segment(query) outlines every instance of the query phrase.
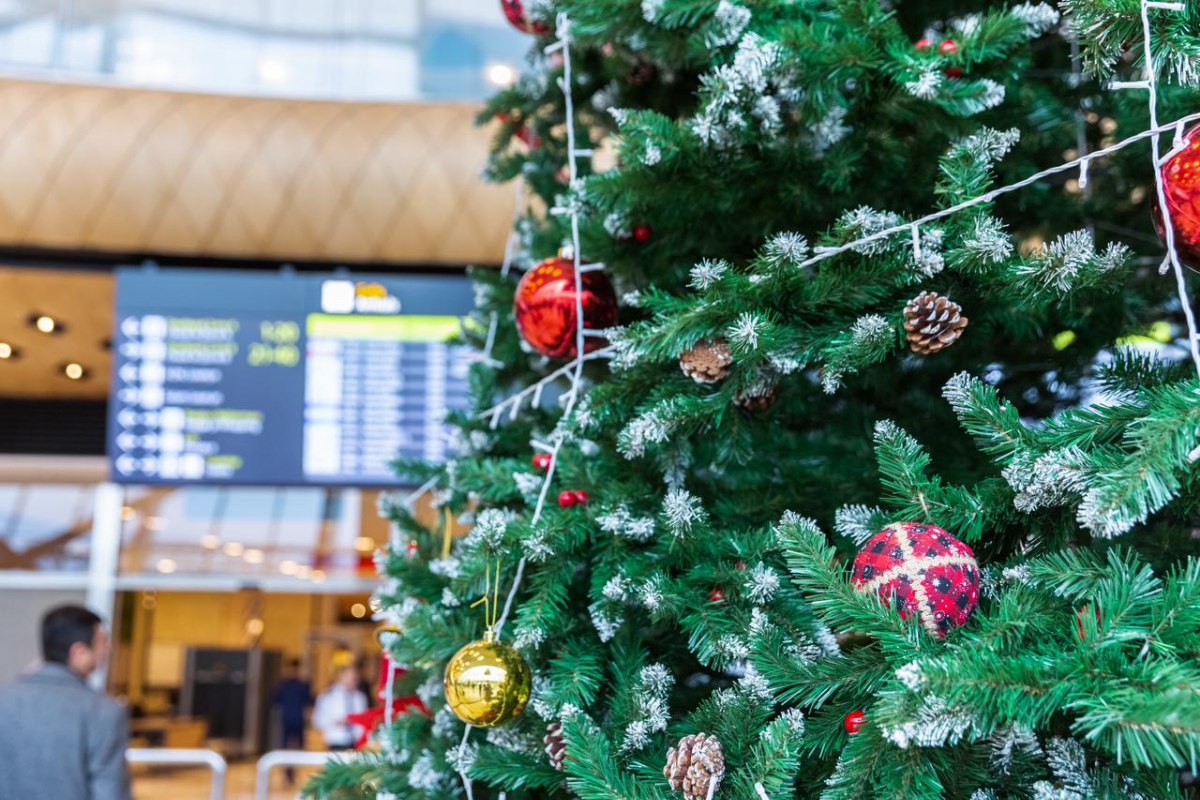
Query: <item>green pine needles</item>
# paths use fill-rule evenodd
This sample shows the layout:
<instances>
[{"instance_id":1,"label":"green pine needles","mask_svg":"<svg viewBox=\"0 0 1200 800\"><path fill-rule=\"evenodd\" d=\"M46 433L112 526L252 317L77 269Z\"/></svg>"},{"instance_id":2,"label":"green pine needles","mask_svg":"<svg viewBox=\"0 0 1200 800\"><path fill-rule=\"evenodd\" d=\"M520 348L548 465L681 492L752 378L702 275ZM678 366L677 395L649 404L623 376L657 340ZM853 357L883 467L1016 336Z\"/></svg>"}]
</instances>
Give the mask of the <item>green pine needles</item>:
<instances>
[{"instance_id":1,"label":"green pine needles","mask_svg":"<svg viewBox=\"0 0 1200 800\"><path fill-rule=\"evenodd\" d=\"M664 773L668 749L694 733L717 737L723 756L713 800L1186 798L1200 766L1200 396L1173 278L1159 273L1164 251L1149 222L1154 183L1146 139L1090 163L1085 186L1076 170L1062 173L899 234L858 241L1113 144L1147 128L1145 93L1104 88L1143 77L1139 0L1066 0L1062 4L890 3L879 0L557 0L528 4L527 14L571 19L572 97L579 148L608 147L567 186L562 63L532 39L528 73L480 112L497 130L488 179L525 181L533 201L514 229L514 267L525 270L570 240L569 219L541 209L577 209L583 260L603 264L623 307L607 351L585 364L578 402L563 414L572 369L520 404L489 410L562 366L523 347L511 315L516 276L475 269L479 303L462 337L482 349L494 314L498 324L488 360L472 367L473 411L458 417L457 455L445 466L400 465L430 484L434 503L474 527L444 555L442 535L396 496L381 505L409 540L381 560L380 617L403 632L386 640L391 656L408 668L395 693L420 695L432 715L406 714L376 734L377 751L332 762L305 790L320 799L679 800ZM982 571L979 606L964 626L941 638L850 583L849 564L860 546L889 522L937 524L973 548ZM500 563L502 597L515 590L501 635L530 661L534 694L524 714L501 728L466 731L442 698L442 670L453 652L483 634L483 614L471 607ZM1161 121L1200 112L1200 11L1149 9ZM934 355L917 356L906 337L904 306L927 291L955 301L970 323ZM721 343L733 360L693 381L679 359L701 343ZM559 444L552 480L532 460L535 442ZM561 772L543 750L552 723L566 741ZM556 504L562 492L587 492L587 503Z\"/></svg>"}]
</instances>

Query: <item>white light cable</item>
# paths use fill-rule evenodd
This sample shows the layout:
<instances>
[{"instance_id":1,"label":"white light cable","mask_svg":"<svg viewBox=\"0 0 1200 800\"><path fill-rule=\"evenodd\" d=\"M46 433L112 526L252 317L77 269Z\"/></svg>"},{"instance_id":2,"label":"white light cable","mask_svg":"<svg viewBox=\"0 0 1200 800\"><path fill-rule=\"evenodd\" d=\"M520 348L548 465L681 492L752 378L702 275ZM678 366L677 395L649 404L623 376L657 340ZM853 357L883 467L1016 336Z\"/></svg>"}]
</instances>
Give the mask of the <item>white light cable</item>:
<instances>
[{"instance_id":1,"label":"white light cable","mask_svg":"<svg viewBox=\"0 0 1200 800\"><path fill-rule=\"evenodd\" d=\"M582 290L578 203L571 203L568 212L571 218L572 245L574 266L576 325L576 357L567 365L551 374L554 378L569 372L571 376L571 387L567 396L563 414L564 419L570 414L578 398L583 367L586 360ZM559 13L556 23L556 42L546 48L546 52L561 50L563 57L563 75L559 84L564 93L568 154L569 185L573 190L577 177L577 156L585 154L575 149L575 125L573 99L571 89L570 21L566 14ZM558 455L563 443L563 436L554 436L549 452L551 457L531 520L531 525L536 525L540 519L558 462ZM501 614L492 629L497 638L506 623L523 578L527 558L521 557ZM509 400L518 408L522 396L528 392L538 392L551 376L546 377ZM472 786L466 770L462 768L460 775L468 800L473 800ZM494 428L504 402L483 414L491 414ZM464 749L472 729L468 724L461 743Z\"/></svg>"},{"instance_id":2,"label":"white light cable","mask_svg":"<svg viewBox=\"0 0 1200 800\"><path fill-rule=\"evenodd\" d=\"M1013 192L1051 176L1080 167L1083 162L1097 159L1123 149L1139 141L1173 130L1178 126L1200 119L1200 113L1192 113L1168 124L1155 127L1132 136L1104 149L1098 150L1031 175L1020 181L990 191L950 207L933 212L915 220L903 222L876 232L836 246L814 248L814 254L797 265L801 268L810 266L868 243L879 241L950 216L969 208L994 201L999 196Z\"/></svg>"},{"instance_id":3,"label":"white light cable","mask_svg":"<svg viewBox=\"0 0 1200 800\"><path fill-rule=\"evenodd\" d=\"M512 227L506 240L505 250L500 272L502 277L507 277L510 271L519 240L519 234L517 230L517 224L526 206L526 185L522 179L517 184ZM493 367L499 367L503 365L491 357L498 326L499 314L494 310L490 315L489 326L482 357L483 361Z\"/></svg>"},{"instance_id":4,"label":"white light cable","mask_svg":"<svg viewBox=\"0 0 1200 800\"><path fill-rule=\"evenodd\" d=\"M1195 317L1188 294L1186 277L1177 251L1171 213L1162 176L1163 161L1160 155L1159 133L1155 133L1151 138L1152 160L1156 191L1164 228L1169 260L1175 274L1177 291L1189 334L1189 348L1195 368L1200 375L1200 348ZM1153 60L1149 12L1150 8L1181 12L1186 7L1181 3L1142 0L1140 9L1143 37L1143 53L1145 64L1149 121L1152 129L1158 130L1157 103L1157 78ZM1183 126L1178 122L1166 127L1176 127L1175 147L1181 145L1179 131Z\"/></svg>"}]
</instances>

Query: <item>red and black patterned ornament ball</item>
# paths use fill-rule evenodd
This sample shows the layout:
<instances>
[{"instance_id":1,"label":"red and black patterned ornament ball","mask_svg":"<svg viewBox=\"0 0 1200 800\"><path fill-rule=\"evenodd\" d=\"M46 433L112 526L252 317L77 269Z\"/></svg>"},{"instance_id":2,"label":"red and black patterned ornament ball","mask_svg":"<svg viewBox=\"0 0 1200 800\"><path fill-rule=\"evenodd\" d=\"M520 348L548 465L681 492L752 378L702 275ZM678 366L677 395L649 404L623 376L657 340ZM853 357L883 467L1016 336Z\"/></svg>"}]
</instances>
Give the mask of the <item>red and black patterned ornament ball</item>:
<instances>
[{"instance_id":1,"label":"red and black patterned ornament ball","mask_svg":"<svg viewBox=\"0 0 1200 800\"><path fill-rule=\"evenodd\" d=\"M1181 263L1195 270L1200 270L1200 124L1190 129L1184 136L1184 147L1163 165L1161 174L1174 237L1174 241ZM1155 228L1165 242L1166 232L1162 210L1156 195L1152 211Z\"/></svg>"},{"instance_id":2,"label":"red and black patterned ornament ball","mask_svg":"<svg viewBox=\"0 0 1200 800\"><path fill-rule=\"evenodd\" d=\"M540 20L531 20L528 15L523 0L501 0L502 8L506 18L514 27L523 32L539 35L549 32L549 26Z\"/></svg>"},{"instance_id":3,"label":"red and black patterned ornament ball","mask_svg":"<svg viewBox=\"0 0 1200 800\"><path fill-rule=\"evenodd\" d=\"M514 312L518 329L525 341L536 351L551 358L574 358L577 354L576 286L574 260L561 254L541 262L523 275L516 291ZM614 326L617 321L617 300L611 284L602 271L583 271L580 278L584 330L602 330ZM602 346L603 338L585 337L584 352L590 352Z\"/></svg>"},{"instance_id":4,"label":"red and black patterned ornament ball","mask_svg":"<svg viewBox=\"0 0 1200 800\"><path fill-rule=\"evenodd\" d=\"M972 549L938 526L913 522L892 523L870 539L856 557L852 568L852 582L859 591L874 594L897 609L904 619L916 613L922 626L934 636L943 637L952 629L965 624L978 603L979 571Z\"/></svg>"}]
</instances>

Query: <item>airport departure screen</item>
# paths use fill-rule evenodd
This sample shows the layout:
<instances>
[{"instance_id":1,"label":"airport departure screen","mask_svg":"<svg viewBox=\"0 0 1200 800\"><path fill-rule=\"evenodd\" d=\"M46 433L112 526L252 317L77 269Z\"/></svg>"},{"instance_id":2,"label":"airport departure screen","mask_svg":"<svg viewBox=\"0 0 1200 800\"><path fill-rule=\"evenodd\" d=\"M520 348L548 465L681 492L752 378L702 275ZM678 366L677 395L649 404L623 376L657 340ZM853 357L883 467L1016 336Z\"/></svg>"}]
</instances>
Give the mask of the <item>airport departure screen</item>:
<instances>
[{"instance_id":1,"label":"airport departure screen","mask_svg":"<svg viewBox=\"0 0 1200 800\"><path fill-rule=\"evenodd\" d=\"M402 482L390 463L399 456L442 462L447 456L446 412L467 408L467 373L473 350L447 343L473 305L470 282L462 275L374 277L178 269L121 269L117 273L116 328L113 339L114 371L109 407L108 450L113 480L125 483L214 483L276 485L387 485Z\"/></svg>"}]
</instances>

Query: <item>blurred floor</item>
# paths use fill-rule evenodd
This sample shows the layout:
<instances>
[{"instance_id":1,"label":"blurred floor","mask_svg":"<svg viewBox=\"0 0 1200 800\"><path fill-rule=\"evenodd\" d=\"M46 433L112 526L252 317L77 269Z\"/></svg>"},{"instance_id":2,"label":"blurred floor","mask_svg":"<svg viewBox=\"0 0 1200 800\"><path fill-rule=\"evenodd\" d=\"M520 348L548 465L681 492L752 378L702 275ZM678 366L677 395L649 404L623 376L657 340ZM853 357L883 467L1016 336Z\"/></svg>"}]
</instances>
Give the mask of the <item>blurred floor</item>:
<instances>
[{"instance_id":1,"label":"blurred floor","mask_svg":"<svg viewBox=\"0 0 1200 800\"><path fill-rule=\"evenodd\" d=\"M206 768L178 767L156 767L150 770L145 766L140 766L134 770L133 790L134 800L210 800L212 773ZM225 800L255 800L255 763L248 762L230 764L226 782ZM269 800L296 800L300 789L317 768L311 767L297 768L297 779L294 787L287 787L281 767L272 772Z\"/></svg>"}]
</instances>

